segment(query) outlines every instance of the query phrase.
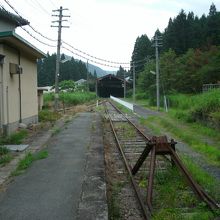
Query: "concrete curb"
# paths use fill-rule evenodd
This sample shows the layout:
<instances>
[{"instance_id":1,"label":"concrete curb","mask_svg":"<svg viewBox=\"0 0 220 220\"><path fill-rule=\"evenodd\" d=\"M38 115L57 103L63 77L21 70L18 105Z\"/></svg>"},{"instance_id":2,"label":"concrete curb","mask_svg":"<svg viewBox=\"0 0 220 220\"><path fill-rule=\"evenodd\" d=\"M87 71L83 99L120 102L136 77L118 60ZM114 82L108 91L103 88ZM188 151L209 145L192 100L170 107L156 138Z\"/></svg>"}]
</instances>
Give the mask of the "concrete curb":
<instances>
[{"instance_id":1,"label":"concrete curb","mask_svg":"<svg viewBox=\"0 0 220 220\"><path fill-rule=\"evenodd\" d=\"M82 189L81 200L79 204L78 213L77 219L82 220L108 220L108 209L106 191L105 165L104 158L103 130L102 128L101 115L95 114L95 118L93 122L92 129L92 137L90 143L89 149L87 154L87 158L83 183Z\"/></svg>"}]
</instances>

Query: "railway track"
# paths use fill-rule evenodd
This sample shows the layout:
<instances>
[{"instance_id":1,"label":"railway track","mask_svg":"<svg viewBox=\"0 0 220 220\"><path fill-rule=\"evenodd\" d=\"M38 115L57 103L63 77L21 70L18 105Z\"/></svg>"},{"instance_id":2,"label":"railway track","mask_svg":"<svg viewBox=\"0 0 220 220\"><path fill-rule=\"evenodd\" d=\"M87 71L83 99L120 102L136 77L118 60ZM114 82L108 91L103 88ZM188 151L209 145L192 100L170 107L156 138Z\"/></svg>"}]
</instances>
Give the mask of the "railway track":
<instances>
[{"instance_id":1,"label":"railway track","mask_svg":"<svg viewBox=\"0 0 220 220\"><path fill-rule=\"evenodd\" d=\"M215 210L219 208L218 204L195 182L179 158L175 151L175 144L174 140L168 141L166 137L154 137L145 135L135 124L130 117L124 114L115 106L110 102L106 102L105 107L118 149L122 158L131 182L144 219L150 219L160 210L171 208L177 212L182 212L185 216L189 215L193 215L193 212L197 206L201 205L201 202L205 203L210 210ZM162 198L168 194L174 187L175 190L175 200L164 204L167 199ZM168 206L172 203L172 207ZM167 189L167 192L162 191ZM165 184L168 188L164 187ZM182 184L178 183L182 181Z\"/></svg>"}]
</instances>

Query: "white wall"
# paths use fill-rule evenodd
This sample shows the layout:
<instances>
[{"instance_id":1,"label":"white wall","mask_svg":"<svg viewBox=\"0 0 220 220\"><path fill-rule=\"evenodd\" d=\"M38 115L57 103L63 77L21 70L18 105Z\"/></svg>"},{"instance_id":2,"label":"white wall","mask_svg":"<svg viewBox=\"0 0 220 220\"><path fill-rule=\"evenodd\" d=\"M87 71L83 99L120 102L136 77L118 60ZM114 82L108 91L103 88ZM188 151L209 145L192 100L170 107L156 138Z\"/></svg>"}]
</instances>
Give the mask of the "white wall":
<instances>
[{"instance_id":1,"label":"white wall","mask_svg":"<svg viewBox=\"0 0 220 220\"><path fill-rule=\"evenodd\" d=\"M133 111L133 104L127 102L113 96L110 96L111 99L117 102L127 108Z\"/></svg>"}]
</instances>

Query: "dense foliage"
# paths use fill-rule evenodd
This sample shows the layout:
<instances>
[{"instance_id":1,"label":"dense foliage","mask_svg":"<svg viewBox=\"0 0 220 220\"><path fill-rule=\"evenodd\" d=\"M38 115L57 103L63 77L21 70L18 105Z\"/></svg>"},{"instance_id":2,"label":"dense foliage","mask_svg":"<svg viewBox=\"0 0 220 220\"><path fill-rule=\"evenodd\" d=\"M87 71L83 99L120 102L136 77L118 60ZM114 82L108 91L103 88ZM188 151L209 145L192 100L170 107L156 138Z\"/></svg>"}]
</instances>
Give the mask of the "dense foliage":
<instances>
[{"instance_id":1,"label":"dense foliage","mask_svg":"<svg viewBox=\"0 0 220 220\"><path fill-rule=\"evenodd\" d=\"M191 122L202 121L216 128L220 128L220 90L213 90L211 91L196 95L180 94L174 94L169 96L170 104L173 108L174 116L187 122Z\"/></svg>"},{"instance_id":2,"label":"dense foliage","mask_svg":"<svg viewBox=\"0 0 220 220\"><path fill-rule=\"evenodd\" d=\"M80 79L87 79L87 70L86 65L82 61L78 61L73 58L70 60L65 60L65 56L63 55L62 54L61 59L59 81L70 80L76 81ZM38 61L38 86L50 86L54 85L55 77L56 54L47 54L47 57ZM89 72L89 78L92 79L94 78Z\"/></svg>"},{"instance_id":3,"label":"dense foliage","mask_svg":"<svg viewBox=\"0 0 220 220\"><path fill-rule=\"evenodd\" d=\"M161 93L171 93L175 92L188 93L197 93L201 91L203 84L214 83L218 83L220 80L220 12L217 11L215 5L212 3L208 15L202 15L201 17L195 16L193 12L185 13L183 9L175 18L169 20L168 26L163 33L156 31L157 35L162 38L162 47L160 47L160 85ZM146 35L137 38L132 57L132 61L137 63L135 69L136 71L138 92L152 99L155 99L155 75L149 72L155 71L155 64L154 51L152 51L153 39L151 42ZM144 64L140 63L138 65L138 60L143 60L144 59L148 59Z\"/></svg>"}]
</instances>

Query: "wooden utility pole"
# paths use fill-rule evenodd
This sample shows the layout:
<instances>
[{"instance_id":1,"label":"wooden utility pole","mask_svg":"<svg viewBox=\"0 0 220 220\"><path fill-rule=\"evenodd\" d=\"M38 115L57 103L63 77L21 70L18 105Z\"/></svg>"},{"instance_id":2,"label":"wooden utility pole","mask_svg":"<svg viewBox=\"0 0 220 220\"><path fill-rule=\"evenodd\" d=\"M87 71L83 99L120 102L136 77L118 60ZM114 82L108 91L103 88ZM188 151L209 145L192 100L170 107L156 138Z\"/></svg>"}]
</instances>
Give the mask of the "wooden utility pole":
<instances>
[{"instance_id":1,"label":"wooden utility pole","mask_svg":"<svg viewBox=\"0 0 220 220\"><path fill-rule=\"evenodd\" d=\"M88 59L87 62L87 66L86 64L87 70L87 92L89 92L89 74L88 63Z\"/></svg>"},{"instance_id":2,"label":"wooden utility pole","mask_svg":"<svg viewBox=\"0 0 220 220\"><path fill-rule=\"evenodd\" d=\"M159 38L157 32L155 35L154 41L155 39L155 46L154 44L155 48L156 64L156 89L157 105L157 109L159 112L160 108L160 85L159 78L160 80L159 73L159 54L158 50L159 46L161 46L161 44L159 42L160 39L161 41L161 38Z\"/></svg>"},{"instance_id":3,"label":"wooden utility pole","mask_svg":"<svg viewBox=\"0 0 220 220\"><path fill-rule=\"evenodd\" d=\"M126 73L124 69L124 98L126 98Z\"/></svg>"},{"instance_id":4,"label":"wooden utility pole","mask_svg":"<svg viewBox=\"0 0 220 220\"><path fill-rule=\"evenodd\" d=\"M133 102L135 102L135 97L136 93L135 95L136 91L135 92L136 89L136 82L135 81L136 77L135 74L136 76L135 71L135 63L133 60Z\"/></svg>"},{"instance_id":5,"label":"wooden utility pole","mask_svg":"<svg viewBox=\"0 0 220 220\"><path fill-rule=\"evenodd\" d=\"M58 26L55 26L51 25L51 27L56 27L58 28L58 32L57 49L56 63L55 78L55 101L54 106L56 112L58 109L59 91L59 82L60 64L60 56L61 38L61 31L63 27L67 28L70 26L62 26L62 22L68 20L64 20L61 18L66 17L71 17L67 15L63 15L63 11L69 9L63 9L62 6L58 9L57 10L53 10L53 12L57 12L60 14L51 15L54 16L59 17L59 19L55 21L51 21L54 23L58 23Z\"/></svg>"}]
</instances>

